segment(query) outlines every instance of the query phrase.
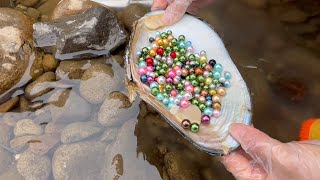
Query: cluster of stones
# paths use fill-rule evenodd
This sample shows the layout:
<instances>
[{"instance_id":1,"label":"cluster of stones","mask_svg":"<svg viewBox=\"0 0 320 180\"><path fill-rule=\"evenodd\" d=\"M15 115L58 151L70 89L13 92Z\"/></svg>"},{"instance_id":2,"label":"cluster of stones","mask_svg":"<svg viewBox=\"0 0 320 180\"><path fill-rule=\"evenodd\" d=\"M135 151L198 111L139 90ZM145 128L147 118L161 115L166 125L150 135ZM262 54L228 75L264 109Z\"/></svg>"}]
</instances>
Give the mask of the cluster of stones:
<instances>
[{"instance_id":1,"label":"cluster of stones","mask_svg":"<svg viewBox=\"0 0 320 180\"><path fill-rule=\"evenodd\" d=\"M148 41L152 44L147 47L143 47L141 51L137 52L137 55L139 59L138 68L139 66L138 73L142 82L150 87L151 93L157 100L162 102L169 109L176 105L182 108L188 108L190 104L198 106L202 113L200 123L206 125L210 124L211 117L219 117L221 113L221 97L226 95L226 91L225 88L230 86L230 81L231 76L230 72L223 72L223 67L213 59L209 60L205 51L201 51L200 53L194 53L194 49L191 42L186 40L185 36L181 35L176 38L173 35L171 30L165 32L156 32L156 37L151 37ZM184 129L191 129L192 132L199 132L199 123L190 123L190 120L185 119L181 124Z\"/></svg>"}]
</instances>

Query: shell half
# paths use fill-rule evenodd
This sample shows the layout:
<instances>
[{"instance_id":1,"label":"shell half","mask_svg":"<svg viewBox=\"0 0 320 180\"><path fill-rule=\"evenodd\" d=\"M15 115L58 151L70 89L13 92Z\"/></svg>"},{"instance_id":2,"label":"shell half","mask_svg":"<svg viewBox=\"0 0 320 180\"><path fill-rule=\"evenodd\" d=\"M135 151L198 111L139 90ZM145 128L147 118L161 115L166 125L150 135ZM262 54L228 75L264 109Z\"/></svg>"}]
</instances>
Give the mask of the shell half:
<instances>
[{"instance_id":1,"label":"shell half","mask_svg":"<svg viewBox=\"0 0 320 180\"><path fill-rule=\"evenodd\" d=\"M127 64L127 74L130 81L134 82L136 86L135 90L139 93L141 98L156 109L160 114L164 116L168 123L192 143L200 149L210 154L219 155L227 154L239 146L239 145L228 132L229 128L232 123L242 123L250 126L252 116L250 95L246 84L234 63L231 59L222 41L219 36L210 25L200 19L190 15L184 15L182 19L177 23L171 26L161 27L161 29L153 30L146 26L146 22L151 20L164 13L161 11L156 11L147 14L135 23L129 45L128 46L126 58ZM171 30L175 36L181 34L185 35L188 40L192 42L195 52L205 51L209 59L214 59L219 63L223 65L224 69L232 73L231 87L227 88L227 94L223 99L221 103L221 116L217 118L212 117L209 125L201 127L198 133L194 133L181 127L182 120L186 118L190 119L201 118L201 112L198 107L192 105L185 109L181 108L173 108L169 109L155 98L150 92L150 88L140 81L140 77L138 74L138 58L135 54L144 47L149 45L149 38L155 35L155 31L167 31Z\"/></svg>"}]
</instances>

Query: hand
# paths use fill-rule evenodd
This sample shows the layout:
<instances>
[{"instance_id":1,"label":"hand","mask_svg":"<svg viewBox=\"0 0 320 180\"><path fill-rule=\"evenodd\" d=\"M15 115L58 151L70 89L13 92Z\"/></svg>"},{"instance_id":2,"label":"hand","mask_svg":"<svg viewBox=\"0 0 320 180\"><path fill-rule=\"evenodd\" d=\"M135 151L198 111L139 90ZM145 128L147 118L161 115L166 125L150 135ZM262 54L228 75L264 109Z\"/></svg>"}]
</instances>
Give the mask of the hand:
<instances>
[{"instance_id":1,"label":"hand","mask_svg":"<svg viewBox=\"0 0 320 180\"><path fill-rule=\"evenodd\" d=\"M194 13L201 8L211 3L214 0L154 0L153 4L151 8L152 11L157 10L162 10L166 9L165 14L162 21L163 21L164 25L171 25L179 21L185 13L185 12Z\"/></svg>"},{"instance_id":2,"label":"hand","mask_svg":"<svg viewBox=\"0 0 320 180\"><path fill-rule=\"evenodd\" d=\"M238 179L258 179L264 180L266 179L270 180L277 179L281 180L290 179L290 180L297 179L320 179L320 141L304 141L298 142L282 143L270 137L264 133L254 128L240 124L233 124L230 129L231 135L240 143L242 148L233 152L229 155L223 156L221 160L227 169L229 171Z\"/></svg>"}]
</instances>

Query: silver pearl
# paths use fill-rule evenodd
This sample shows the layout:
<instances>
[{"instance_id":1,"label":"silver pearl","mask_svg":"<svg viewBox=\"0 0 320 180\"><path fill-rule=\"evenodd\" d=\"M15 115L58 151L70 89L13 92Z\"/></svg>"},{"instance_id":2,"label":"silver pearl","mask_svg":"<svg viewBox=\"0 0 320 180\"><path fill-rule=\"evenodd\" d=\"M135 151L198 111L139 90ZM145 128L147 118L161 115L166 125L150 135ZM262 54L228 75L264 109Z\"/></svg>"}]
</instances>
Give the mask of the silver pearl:
<instances>
[{"instance_id":1,"label":"silver pearl","mask_svg":"<svg viewBox=\"0 0 320 180\"><path fill-rule=\"evenodd\" d=\"M220 77L219 81L222 83L225 83L226 81L227 80L223 77Z\"/></svg>"},{"instance_id":2,"label":"silver pearl","mask_svg":"<svg viewBox=\"0 0 320 180\"><path fill-rule=\"evenodd\" d=\"M192 99L192 94L191 93L187 93L183 96L189 100Z\"/></svg>"},{"instance_id":3,"label":"silver pearl","mask_svg":"<svg viewBox=\"0 0 320 180\"><path fill-rule=\"evenodd\" d=\"M161 60L161 56L160 55L156 55L155 59L159 61Z\"/></svg>"},{"instance_id":4,"label":"silver pearl","mask_svg":"<svg viewBox=\"0 0 320 180\"><path fill-rule=\"evenodd\" d=\"M197 52L195 55L194 53L196 60L198 60L200 59L200 56Z\"/></svg>"},{"instance_id":5,"label":"silver pearl","mask_svg":"<svg viewBox=\"0 0 320 180\"><path fill-rule=\"evenodd\" d=\"M177 104L181 103L180 102L180 100L178 99L174 99L174 103Z\"/></svg>"},{"instance_id":6,"label":"silver pearl","mask_svg":"<svg viewBox=\"0 0 320 180\"><path fill-rule=\"evenodd\" d=\"M201 57L202 56L205 56L206 54L206 52L204 50L200 52Z\"/></svg>"},{"instance_id":7,"label":"silver pearl","mask_svg":"<svg viewBox=\"0 0 320 180\"><path fill-rule=\"evenodd\" d=\"M163 76L159 76L158 79L158 83L161 84L165 84L165 77Z\"/></svg>"},{"instance_id":8,"label":"silver pearl","mask_svg":"<svg viewBox=\"0 0 320 180\"><path fill-rule=\"evenodd\" d=\"M216 88L215 84L211 84L210 87L210 89L215 89Z\"/></svg>"},{"instance_id":9,"label":"silver pearl","mask_svg":"<svg viewBox=\"0 0 320 180\"><path fill-rule=\"evenodd\" d=\"M147 72L150 74L147 76L150 76L154 78L155 77L155 73L153 72Z\"/></svg>"},{"instance_id":10,"label":"silver pearl","mask_svg":"<svg viewBox=\"0 0 320 180\"><path fill-rule=\"evenodd\" d=\"M138 51L137 54L138 58L139 57L142 55L141 51Z\"/></svg>"},{"instance_id":11,"label":"silver pearl","mask_svg":"<svg viewBox=\"0 0 320 180\"><path fill-rule=\"evenodd\" d=\"M154 60L154 65L158 65L159 61L158 60Z\"/></svg>"}]
</instances>

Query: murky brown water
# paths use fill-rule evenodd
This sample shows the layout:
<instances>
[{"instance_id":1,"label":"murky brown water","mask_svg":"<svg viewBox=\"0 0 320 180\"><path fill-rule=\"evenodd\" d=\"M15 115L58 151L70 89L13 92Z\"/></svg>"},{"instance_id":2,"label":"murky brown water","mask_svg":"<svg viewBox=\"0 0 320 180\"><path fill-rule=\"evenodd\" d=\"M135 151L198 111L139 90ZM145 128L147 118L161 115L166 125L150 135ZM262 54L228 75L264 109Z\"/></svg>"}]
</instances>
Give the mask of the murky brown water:
<instances>
[{"instance_id":1,"label":"murky brown water","mask_svg":"<svg viewBox=\"0 0 320 180\"><path fill-rule=\"evenodd\" d=\"M29 108L37 104L31 103L21 94L15 106L10 110L16 114L4 113L0 114L0 179L21 179L25 178L52 179L110 179L118 177L125 179L232 179L232 175L213 157L198 150L186 141L151 108L144 103L134 104L126 111L119 112L120 120L107 125L99 121L99 112L101 104L109 109L108 103L89 103L81 98L82 92L79 78L84 74L78 70L86 66L89 62L77 63L67 65L76 69L73 75L78 78L57 81L55 90L38 97L34 101L44 103L55 102L58 108L47 113L47 106L38 111L27 114L18 111L33 111L38 108ZM304 119L320 116L320 82L318 78L320 74L320 4L310 0L283 2L274 0L266 1L242 0L217 0L214 4L200 11L199 16L212 24L224 41L231 56L244 78L251 92L253 103L253 123L255 127L275 138L284 142L298 140L299 128ZM113 80L118 82L114 90L126 92L124 81L124 69L115 60L119 60L119 56L112 58L100 58L100 60L92 60L89 65L97 61L104 63L111 64L115 76ZM31 135L27 133L17 134L17 123L22 119L29 119L38 126L33 127ZM51 2L38 7L42 15L48 15L54 10L53 6L60 0L46 0ZM121 46L113 55L123 54L125 46ZM267 2L266 5L258 3L253 2ZM92 87L100 87L95 83Z\"/></svg>"}]
</instances>

